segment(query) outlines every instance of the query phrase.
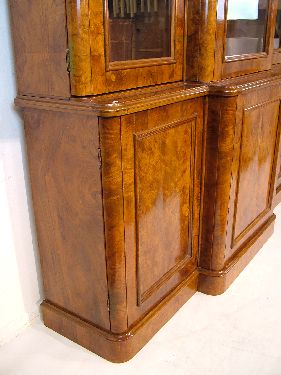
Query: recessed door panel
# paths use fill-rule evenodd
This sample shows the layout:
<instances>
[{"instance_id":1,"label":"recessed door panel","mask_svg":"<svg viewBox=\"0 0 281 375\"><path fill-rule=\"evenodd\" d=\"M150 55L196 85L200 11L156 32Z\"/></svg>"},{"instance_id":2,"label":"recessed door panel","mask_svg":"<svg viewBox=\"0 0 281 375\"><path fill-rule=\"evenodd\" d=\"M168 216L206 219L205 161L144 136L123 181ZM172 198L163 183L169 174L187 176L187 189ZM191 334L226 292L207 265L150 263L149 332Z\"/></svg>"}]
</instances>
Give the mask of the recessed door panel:
<instances>
[{"instance_id":1,"label":"recessed door panel","mask_svg":"<svg viewBox=\"0 0 281 375\"><path fill-rule=\"evenodd\" d=\"M124 204L125 240L128 312L129 324L131 324L172 291L175 287L188 278L196 268L198 245L198 213L200 205L199 164L201 159L202 131L202 108L199 104L202 100L195 100L145 111L122 118L122 129L121 133Z\"/></svg>"},{"instance_id":2,"label":"recessed door panel","mask_svg":"<svg viewBox=\"0 0 281 375\"><path fill-rule=\"evenodd\" d=\"M273 192L274 178L273 170L276 145L277 129L279 113L279 100L277 100L244 109L243 124L241 138L241 148L240 153L239 176L236 195L234 232L233 235L234 245L241 241L247 232L257 224L264 216L269 211Z\"/></svg>"},{"instance_id":3,"label":"recessed door panel","mask_svg":"<svg viewBox=\"0 0 281 375\"><path fill-rule=\"evenodd\" d=\"M190 258L191 254L190 240L191 232L190 224L192 211L190 203L192 183L193 178L191 174L193 162L193 152L192 148L194 133L195 119L162 126L158 128L134 134L135 160L135 193L137 252L137 279L138 303L140 304L157 290Z\"/></svg>"}]
</instances>

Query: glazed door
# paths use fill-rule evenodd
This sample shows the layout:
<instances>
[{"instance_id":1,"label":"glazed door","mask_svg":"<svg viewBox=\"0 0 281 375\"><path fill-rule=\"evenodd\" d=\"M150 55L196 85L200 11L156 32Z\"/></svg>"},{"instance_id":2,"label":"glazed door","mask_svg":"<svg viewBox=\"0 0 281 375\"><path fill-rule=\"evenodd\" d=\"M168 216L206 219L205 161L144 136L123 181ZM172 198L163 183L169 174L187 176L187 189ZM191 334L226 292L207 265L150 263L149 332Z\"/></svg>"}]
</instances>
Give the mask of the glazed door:
<instances>
[{"instance_id":1,"label":"glazed door","mask_svg":"<svg viewBox=\"0 0 281 375\"><path fill-rule=\"evenodd\" d=\"M273 41L275 18L276 0L252 0L246 4L244 0L218 0L217 7L216 68L215 79L227 78L270 69L271 67L273 48L274 41Z\"/></svg>"},{"instance_id":2,"label":"glazed door","mask_svg":"<svg viewBox=\"0 0 281 375\"><path fill-rule=\"evenodd\" d=\"M93 0L87 1L67 0L68 16L68 31L70 51L70 65L71 87L72 94L80 96L87 95L99 94L158 84L183 80L184 21L184 0Z\"/></svg>"},{"instance_id":3,"label":"glazed door","mask_svg":"<svg viewBox=\"0 0 281 375\"><path fill-rule=\"evenodd\" d=\"M126 116L122 118L122 157L124 204L125 240L127 284L128 318L130 325L182 282L196 269L198 245L198 221L200 201L200 180L202 171L201 158L202 136L202 99L195 99Z\"/></svg>"}]
</instances>

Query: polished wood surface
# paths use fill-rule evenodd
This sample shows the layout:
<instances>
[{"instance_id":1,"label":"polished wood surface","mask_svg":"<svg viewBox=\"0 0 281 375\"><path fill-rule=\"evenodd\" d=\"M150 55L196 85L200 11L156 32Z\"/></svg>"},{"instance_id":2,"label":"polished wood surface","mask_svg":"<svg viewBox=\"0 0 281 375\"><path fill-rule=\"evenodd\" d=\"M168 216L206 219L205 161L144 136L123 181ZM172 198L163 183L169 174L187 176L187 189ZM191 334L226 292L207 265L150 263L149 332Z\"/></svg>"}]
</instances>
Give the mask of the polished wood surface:
<instances>
[{"instance_id":1,"label":"polished wood surface","mask_svg":"<svg viewBox=\"0 0 281 375\"><path fill-rule=\"evenodd\" d=\"M202 136L203 116L202 99L196 99L122 117L122 128L121 137L122 141L125 241L127 279L128 321L130 325L164 297L168 293L192 273L197 267L200 197L201 172L202 168Z\"/></svg>"},{"instance_id":2,"label":"polished wood surface","mask_svg":"<svg viewBox=\"0 0 281 375\"><path fill-rule=\"evenodd\" d=\"M110 316L111 322L111 331L119 333L124 332L127 328L127 313L126 290L125 260L124 243L123 203L122 178L122 152L120 140L120 134L121 130L119 117L110 119L100 119L99 123L101 155L101 167L103 191L104 213L104 225L105 235L107 272Z\"/></svg>"},{"instance_id":3,"label":"polished wood surface","mask_svg":"<svg viewBox=\"0 0 281 375\"><path fill-rule=\"evenodd\" d=\"M181 0L174 0L174 17L172 37L172 44L173 48L171 57L150 59L136 60L121 62L108 62L106 55L108 48L108 16L104 9L107 10L107 1L99 0L82 1L72 0L67 0L68 26L68 35L70 46L71 72L70 70L71 82L71 90L72 94L78 96L98 94L129 89L137 87L148 86L169 82L181 81L183 76L184 22L184 2Z\"/></svg>"},{"instance_id":4,"label":"polished wood surface","mask_svg":"<svg viewBox=\"0 0 281 375\"><path fill-rule=\"evenodd\" d=\"M29 0L10 0L19 93L15 102L23 111L33 198L44 287L43 317L45 325L94 352L113 362L123 362L133 357L147 342L197 290L212 295L222 294L243 270L273 232L275 216L272 211L281 200L281 151L280 128L281 68L273 48L277 0L270 1L265 53L225 57L227 0L173 1L172 27L166 35L160 35L153 21L146 29L134 16L109 18L107 0ZM244 34L252 31L247 21L238 21Z\"/></svg>"},{"instance_id":5,"label":"polished wood surface","mask_svg":"<svg viewBox=\"0 0 281 375\"><path fill-rule=\"evenodd\" d=\"M275 189L275 196L273 202L274 206L277 206L280 202L281 204L281 141L280 139L279 150L279 159L277 165L277 175Z\"/></svg>"},{"instance_id":6,"label":"polished wood surface","mask_svg":"<svg viewBox=\"0 0 281 375\"><path fill-rule=\"evenodd\" d=\"M67 63L66 59L67 51L67 38L66 25L65 0L9 0L11 15L11 21L14 32L14 47L17 77L18 93L26 95L43 96L70 97L70 92L69 75L67 69Z\"/></svg>"},{"instance_id":7,"label":"polished wood surface","mask_svg":"<svg viewBox=\"0 0 281 375\"><path fill-rule=\"evenodd\" d=\"M99 144L98 127L98 119L94 116L48 111L24 109L24 117L32 191L45 294L45 299L84 319L109 330L110 326L108 307L107 276L104 249L105 238L104 233L102 191L98 155Z\"/></svg>"},{"instance_id":8,"label":"polished wood surface","mask_svg":"<svg viewBox=\"0 0 281 375\"><path fill-rule=\"evenodd\" d=\"M191 81L196 81L209 82L215 80L215 48L219 48L216 45L217 13L217 0L202 0L198 1L188 0L186 4L186 24L186 58L185 79Z\"/></svg>"},{"instance_id":9,"label":"polished wood surface","mask_svg":"<svg viewBox=\"0 0 281 375\"><path fill-rule=\"evenodd\" d=\"M115 334L109 331L101 329L86 321L82 320L78 317L63 310L45 301L42 305L42 311L45 325L66 337L110 361L118 363L125 362L129 360L142 349L142 348L169 319L177 312L187 300L193 296L197 289L198 277L198 272L196 271L190 277L186 279L165 298L158 303L145 317L137 322L126 331L121 334Z\"/></svg>"},{"instance_id":10,"label":"polished wood surface","mask_svg":"<svg viewBox=\"0 0 281 375\"><path fill-rule=\"evenodd\" d=\"M242 240L249 230L270 210L273 192L273 183L272 174L275 166L274 161L275 146L277 139L277 130L280 101L278 97L275 101L267 101L245 107L242 119L241 142L238 182L237 180L235 211L233 229L233 244L237 243ZM251 186L251 195L249 195L249 186Z\"/></svg>"},{"instance_id":11,"label":"polished wood surface","mask_svg":"<svg viewBox=\"0 0 281 375\"><path fill-rule=\"evenodd\" d=\"M189 0L187 3L187 34L186 57L186 67L185 76L188 80L205 82L216 81L230 77L234 77L270 69L275 58L273 54L274 35L277 4L277 0L270 1L269 5L265 45L265 52L261 53L225 57L226 51L227 21L227 0L207 0L195 1Z\"/></svg>"},{"instance_id":12,"label":"polished wood surface","mask_svg":"<svg viewBox=\"0 0 281 375\"><path fill-rule=\"evenodd\" d=\"M273 220L272 204L276 175L276 170L280 132L279 110L281 93L280 79L276 81L261 80L260 84L251 86L248 80L244 78L244 86L243 79L238 80L239 85L235 85L235 80L229 80L214 87L209 102L209 108L206 141L206 168L204 194L203 202L201 248L199 264L202 269L202 274L211 278L211 273L219 284L227 274L227 262L238 260L245 247L250 254L252 250L250 245L255 246L255 242L263 233ZM213 294L218 292L213 281L213 289L204 282L199 281L199 290ZM219 287L220 292L225 291ZM218 272L222 278L218 278ZM225 287L230 285L226 282Z\"/></svg>"}]
</instances>

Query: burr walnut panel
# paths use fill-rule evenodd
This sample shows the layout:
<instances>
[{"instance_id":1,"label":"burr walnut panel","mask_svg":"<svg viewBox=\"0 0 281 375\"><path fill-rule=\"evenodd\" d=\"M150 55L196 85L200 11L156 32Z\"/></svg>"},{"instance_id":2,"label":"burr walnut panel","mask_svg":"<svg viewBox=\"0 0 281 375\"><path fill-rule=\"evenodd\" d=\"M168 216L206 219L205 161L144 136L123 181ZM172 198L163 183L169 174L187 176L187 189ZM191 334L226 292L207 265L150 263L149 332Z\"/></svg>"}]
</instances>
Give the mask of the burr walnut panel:
<instances>
[{"instance_id":1,"label":"burr walnut panel","mask_svg":"<svg viewBox=\"0 0 281 375\"><path fill-rule=\"evenodd\" d=\"M202 168L202 158L200 152L202 148L202 98L158 108L126 116L122 120L122 159L124 203L125 241L127 280L128 316L130 325L162 298L170 292L196 269L198 245L200 194L200 188Z\"/></svg>"},{"instance_id":2,"label":"burr walnut panel","mask_svg":"<svg viewBox=\"0 0 281 375\"><path fill-rule=\"evenodd\" d=\"M214 295L223 293L249 262L273 232L275 216L272 207L281 201L281 156L279 111L281 95L281 48L273 54L274 30L278 0L260 1L259 22L228 17L231 3L237 8L237 0L154 0L10 0L19 95L15 101L23 110L36 225L44 287L43 317L45 325L111 361L120 362L130 359L172 316L197 290ZM262 47L252 51L251 38L262 37L266 28ZM242 49L229 48L242 43Z\"/></svg>"},{"instance_id":3,"label":"burr walnut panel","mask_svg":"<svg viewBox=\"0 0 281 375\"><path fill-rule=\"evenodd\" d=\"M138 304L140 304L156 291L183 266L191 258L191 246L190 239L192 234L190 224L192 211L190 201L192 197L194 149L191 148L194 143L194 129L196 125L195 118L189 121L177 122L135 134L134 139L135 173L135 193L137 260L137 282ZM150 272L143 271L150 267Z\"/></svg>"},{"instance_id":4,"label":"burr walnut panel","mask_svg":"<svg viewBox=\"0 0 281 375\"><path fill-rule=\"evenodd\" d=\"M273 186L272 182L276 140L277 136L277 129L279 114L279 100L260 104L252 107L245 108L244 112L241 139L240 159L236 198L233 238L235 244L239 242L247 231L252 227L270 210L273 191ZM249 187L251 187L251 192L249 195Z\"/></svg>"}]
</instances>

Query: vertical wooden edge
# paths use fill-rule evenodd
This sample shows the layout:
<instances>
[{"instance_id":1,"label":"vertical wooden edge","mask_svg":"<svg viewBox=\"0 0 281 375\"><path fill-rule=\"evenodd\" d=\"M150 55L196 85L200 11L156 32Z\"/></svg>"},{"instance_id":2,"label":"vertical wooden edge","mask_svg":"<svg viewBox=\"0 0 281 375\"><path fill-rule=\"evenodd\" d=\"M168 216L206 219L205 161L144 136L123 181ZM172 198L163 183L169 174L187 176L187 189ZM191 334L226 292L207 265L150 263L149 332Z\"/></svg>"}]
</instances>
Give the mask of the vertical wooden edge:
<instances>
[{"instance_id":1,"label":"vertical wooden edge","mask_svg":"<svg viewBox=\"0 0 281 375\"><path fill-rule=\"evenodd\" d=\"M281 204L281 103L279 109L278 129L278 133L276 141L275 152L275 173L276 173L274 177L275 180L273 189L274 189L272 205L272 208L275 208L280 202Z\"/></svg>"},{"instance_id":2,"label":"vertical wooden edge","mask_svg":"<svg viewBox=\"0 0 281 375\"><path fill-rule=\"evenodd\" d=\"M90 32L89 27L90 17L89 0L82 0L78 2L77 0L66 0L67 25L68 33L68 40L70 55L70 71L71 91L72 95L82 96L91 94L92 75L91 68Z\"/></svg>"},{"instance_id":3,"label":"vertical wooden edge","mask_svg":"<svg viewBox=\"0 0 281 375\"><path fill-rule=\"evenodd\" d=\"M231 186L231 176L233 153L233 146L236 120L235 115L237 103L237 97L226 98L216 97L209 97L208 121L206 131L205 146L206 150L205 154L206 172L204 178L203 206L201 222L202 227L201 244L201 248L199 260L199 266L208 269L219 270L224 267L225 259L225 248L228 220L228 210Z\"/></svg>"},{"instance_id":4,"label":"vertical wooden edge","mask_svg":"<svg viewBox=\"0 0 281 375\"><path fill-rule=\"evenodd\" d=\"M111 119L99 118L99 126L101 157L101 168L103 196L103 203L105 230L107 274L109 293L109 303L111 327L112 332L122 332L126 330L128 326L126 278L125 246L124 231L123 192L122 170L121 149L121 121L119 116Z\"/></svg>"},{"instance_id":5,"label":"vertical wooden edge","mask_svg":"<svg viewBox=\"0 0 281 375\"><path fill-rule=\"evenodd\" d=\"M214 79L215 81L223 79L222 78L223 74L223 70L225 50L226 28L226 20L225 20L227 9L227 4L225 0L218 0L217 7L216 31L215 61L214 72Z\"/></svg>"},{"instance_id":6,"label":"vertical wooden edge","mask_svg":"<svg viewBox=\"0 0 281 375\"><path fill-rule=\"evenodd\" d=\"M280 203L281 205L281 183L280 181L280 185L277 187L275 196L273 200L273 208L276 208Z\"/></svg>"},{"instance_id":7,"label":"vertical wooden edge","mask_svg":"<svg viewBox=\"0 0 281 375\"><path fill-rule=\"evenodd\" d=\"M278 198L276 198L281 187L280 183L280 179L279 172L281 167L280 162L281 156L280 158L281 146L281 102L279 98L279 110L277 128L276 138L273 163L271 177L271 183L269 197L269 205L272 210L278 203Z\"/></svg>"},{"instance_id":8,"label":"vertical wooden edge","mask_svg":"<svg viewBox=\"0 0 281 375\"><path fill-rule=\"evenodd\" d=\"M216 35L217 24L216 19L217 14L216 5L216 0L212 0L196 1L188 0L186 7L186 56L185 79L192 81L211 82L214 78Z\"/></svg>"}]
</instances>

